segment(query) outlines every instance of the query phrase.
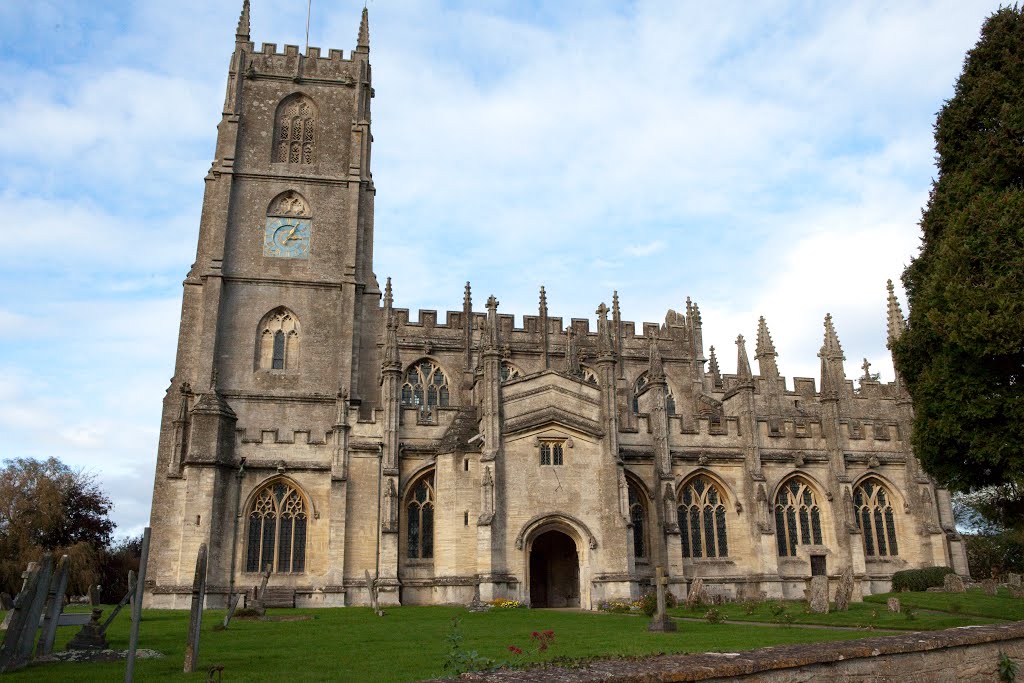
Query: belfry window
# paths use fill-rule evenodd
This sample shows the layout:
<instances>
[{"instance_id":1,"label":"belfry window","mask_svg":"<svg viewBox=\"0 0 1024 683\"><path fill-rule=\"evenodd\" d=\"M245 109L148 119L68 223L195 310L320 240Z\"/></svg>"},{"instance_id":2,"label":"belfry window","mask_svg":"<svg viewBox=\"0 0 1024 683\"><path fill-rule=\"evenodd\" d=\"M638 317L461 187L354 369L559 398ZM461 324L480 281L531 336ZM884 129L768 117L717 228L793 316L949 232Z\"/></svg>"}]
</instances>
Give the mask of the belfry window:
<instances>
[{"instance_id":1,"label":"belfry window","mask_svg":"<svg viewBox=\"0 0 1024 683\"><path fill-rule=\"evenodd\" d=\"M246 572L263 571L268 565L273 573L298 573L304 571L307 520L308 516L304 499L294 487L282 480L267 485L255 495L248 512L248 532L246 558Z\"/></svg>"},{"instance_id":2,"label":"belfry window","mask_svg":"<svg viewBox=\"0 0 1024 683\"><path fill-rule=\"evenodd\" d=\"M433 472L419 480L411 490L406 507L407 517L407 556L411 559L429 559L433 557L434 505Z\"/></svg>"},{"instance_id":3,"label":"belfry window","mask_svg":"<svg viewBox=\"0 0 1024 683\"><path fill-rule=\"evenodd\" d=\"M854 511L857 523L862 533L865 553L869 557L898 556L897 539L894 516L890 494L877 478L868 478L855 488L853 496Z\"/></svg>"},{"instance_id":4,"label":"belfry window","mask_svg":"<svg viewBox=\"0 0 1024 683\"><path fill-rule=\"evenodd\" d=\"M716 484L706 476L696 476L683 486L677 511L683 557L698 558L728 557L726 511L721 492Z\"/></svg>"},{"instance_id":5,"label":"belfry window","mask_svg":"<svg viewBox=\"0 0 1024 683\"><path fill-rule=\"evenodd\" d=\"M565 442L561 440L555 441L541 441L539 446L540 456L540 465L550 465L559 466L563 465Z\"/></svg>"},{"instance_id":6,"label":"belfry window","mask_svg":"<svg viewBox=\"0 0 1024 683\"><path fill-rule=\"evenodd\" d=\"M648 558L647 533L647 513L645 503L646 498L635 483L630 481L628 485L628 493L629 515L633 530L633 547L634 557L638 559L644 559Z\"/></svg>"},{"instance_id":7,"label":"belfry window","mask_svg":"<svg viewBox=\"0 0 1024 683\"><path fill-rule=\"evenodd\" d=\"M424 359L410 366L406 372L401 391L401 405L418 406L422 412L429 412L438 407L449 407L450 396L447 378L440 366L432 360Z\"/></svg>"},{"instance_id":8,"label":"belfry window","mask_svg":"<svg viewBox=\"0 0 1024 683\"><path fill-rule=\"evenodd\" d=\"M800 478L792 478L778 492L775 503L776 534L779 556L795 556L797 545L822 545L821 513L814 493L808 484Z\"/></svg>"},{"instance_id":9,"label":"belfry window","mask_svg":"<svg viewBox=\"0 0 1024 683\"><path fill-rule=\"evenodd\" d=\"M273 161L294 164L311 164L314 158L316 138L316 117L315 106L309 98L300 94L295 94L282 101L278 107L275 123L275 132Z\"/></svg>"},{"instance_id":10,"label":"belfry window","mask_svg":"<svg viewBox=\"0 0 1024 683\"><path fill-rule=\"evenodd\" d=\"M300 326L294 313L282 306L268 313L260 322L257 333L257 347L256 370L298 370L299 354Z\"/></svg>"}]
</instances>

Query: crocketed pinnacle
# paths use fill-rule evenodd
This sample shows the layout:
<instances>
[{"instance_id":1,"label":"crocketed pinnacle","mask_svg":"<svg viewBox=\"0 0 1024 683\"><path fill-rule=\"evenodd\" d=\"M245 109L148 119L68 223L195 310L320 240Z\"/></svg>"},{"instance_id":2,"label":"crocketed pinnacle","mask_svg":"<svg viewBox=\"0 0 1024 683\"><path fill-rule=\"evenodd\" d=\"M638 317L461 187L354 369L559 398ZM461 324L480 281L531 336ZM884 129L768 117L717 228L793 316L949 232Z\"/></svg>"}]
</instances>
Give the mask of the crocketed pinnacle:
<instances>
[{"instance_id":1,"label":"crocketed pinnacle","mask_svg":"<svg viewBox=\"0 0 1024 683\"><path fill-rule=\"evenodd\" d=\"M610 310L603 301L596 310L598 317L598 352L599 356L606 356L611 353L612 349L611 337L608 319L608 314Z\"/></svg>"},{"instance_id":2,"label":"crocketed pinnacle","mask_svg":"<svg viewBox=\"0 0 1024 683\"><path fill-rule=\"evenodd\" d=\"M778 377L779 373L776 361L777 353L769 330L765 319L762 315L759 319L755 353L755 359L759 365L759 372L762 377Z\"/></svg>"},{"instance_id":3,"label":"crocketed pinnacle","mask_svg":"<svg viewBox=\"0 0 1024 683\"><path fill-rule=\"evenodd\" d=\"M737 376L743 379L752 379L752 374L745 344L745 339L741 333L736 339L737 351Z\"/></svg>"},{"instance_id":4,"label":"crocketed pinnacle","mask_svg":"<svg viewBox=\"0 0 1024 683\"><path fill-rule=\"evenodd\" d=\"M709 350L709 371L713 378L717 381L721 374L714 346L712 345Z\"/></svg>"},{"instance_id":5,"label":"crocketed pinnacle","mask_svg":"<svg viewBox=\"0 0 1024 683\"><path fill-rule=\"evenodd\" d=\"M618 297L617 290L614 290L612 300L612 314L614 319L619 319L620 315L619 299Z\"/></svg>"},{"instance_id":6,"label":"crocketed pinnacle","mask_svg":"<svg viewBox=\"0 0 1024 683\"><path fill-rule=\"evenodd\" d=\"M357 43L356 52L368 53L369 51L368 11L366 7L363 7Z\"/></svg>"},{"instance_id":7,"label":"crocketed pinnacle","mask_svg":"<svg viewBox=\"0 0 1024 683\"><path fill-rule=\"evenodd\" d=\"M383 300L384 308L389 311L393 305L393 299L391 278L389 276L386 280L385 290Z\"/></svg>"},{"instance_id":8,"label":"crocketed pinnacle","mask_svg":"<svg viewBox=\"0 0 1024 683\"><path fill-rule=\"evenodd\" d=\"M250 4L249 0L243 0L242 8L236 30L236 42L248 42L250 39Z\"/></svg>"},{"instance_id":9,"label":"crocketed pinnacle","mask_svg":"<svg viewBox=\"0 0 1024 683\"><path fill-rule=\"evenodd\" d=\"M546 294L544 286L540 286L539 299L539 311L541 315L547 315L547 305Z\"/></svg>"},{"instance_id":10,"label":"crocketed pinnacle","mask_svg":"<svg viewBox=\"0 0 1024 683\"><path fill-rule=\"evenodd\" d=\"M468 280L465 285L464 294L464 309L471 310L472 303L471 290L471 286Z\"/></svg>"},{"instance_id":11,"label":"crocketed pinnacle","mask_svg":"<svg viewBox=\"0 0 1024 683\"><path fill-rule=\"evenodd\" d=\"M902 310L898 300L895 295L893 282L890 278L887 282L888 297L887 302L887 347L891 349L893 344L902 334L906 327L906 322L903 316Z\"/></svg>"},{"instance_id":12,"label":"crocketed pinnacle","mask_svg":"<svg viewBox=\"0 0 1024 683\"><path fill-rule=\"evenodd\" d=\"M826 358L830 360L846 360L842 348L833 324L831 314L827 312L824 323L825 328L824 337L824 342L821 353Z\"/></svg>"}]
</instances>

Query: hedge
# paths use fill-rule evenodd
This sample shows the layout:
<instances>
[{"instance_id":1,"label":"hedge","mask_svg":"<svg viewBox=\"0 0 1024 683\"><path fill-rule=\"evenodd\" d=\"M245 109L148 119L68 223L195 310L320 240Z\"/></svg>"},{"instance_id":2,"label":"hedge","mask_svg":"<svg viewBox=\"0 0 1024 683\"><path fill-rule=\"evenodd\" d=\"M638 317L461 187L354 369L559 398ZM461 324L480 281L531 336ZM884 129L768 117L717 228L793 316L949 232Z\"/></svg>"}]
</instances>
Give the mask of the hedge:
<instances>
[{"instance_id":1,"label":"hedge","mask_svg":"<svg viewBox=\"0 0 1024 683\"><path fill-rule=\"evenodd\" d=\"M944 579L947 574L956 573L951 567L930 567L919 569L904 570L894 573L892 580L892 588L893 592L910 591L925 591L931 587L940 587L944 585Z\"/></svg>"}]
</instances>

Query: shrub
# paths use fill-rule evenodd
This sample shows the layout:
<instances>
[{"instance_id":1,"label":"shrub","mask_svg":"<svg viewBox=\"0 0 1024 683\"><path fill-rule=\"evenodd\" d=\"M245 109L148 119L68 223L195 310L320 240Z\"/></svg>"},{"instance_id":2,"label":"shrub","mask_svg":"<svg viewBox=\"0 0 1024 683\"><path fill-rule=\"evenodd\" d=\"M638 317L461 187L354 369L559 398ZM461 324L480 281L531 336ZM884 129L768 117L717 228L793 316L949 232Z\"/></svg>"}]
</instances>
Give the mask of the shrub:
<instances>
[{"instance_id":1,"label":"shrub","mask_svg":"<svg viewBox=\"0 0 1024 683\"><path fill-rule=\"evenodd\" d=\"M747 600L742 603L744 610L747 615L754 615L761 604L761 601L755 600Z\"/></svg>"},{"instance_id":2,"label":"shrub","mask_svg":"<svg viewBox=\"0 0 1024 683\"><path fill-rule=\"evenodd\" d=\"M920 569L903 570L895 573L892 580L892 588L893 592L914 591L925 591L931 587L941 587L944 583L944 577L948 574L955 573L954 569L947 567L932 567Z\"/></svg>"},{"instance_id":3,"label":"shrub","mask_svg":"<svg viewBox=\"0 0 1024 683\"><path fill-rule=\"evenodd\" d=\"M259 617L260 613L256 609L250 608L237 608L232 616L236 618L240 617L244 618L249 617Z\"/></svg>"},{"instance_id":4,"label":"shrub","mask_svg":"<svg viewBox=\"0 0 1024 683\"><path fill-rule=\"evenodd\" d=\"M778 617L786 612L786 607L784 603L780 602L776 602L770 606L770 610L773 616Z\"/></svg>"},{"instance_id":5,"label":"shrub","mask_svg":"<svg viewBox=\"0 0 1024 683\"><path fill-rule=\"evenodd\" d=\"M709 623L714 624L718 624L722 623L725 619L723 614L719 609L712 607L705 613L704 617Z\"/></svg>"},{"instance_id":6,"label":"shrub","mask_svg":"<svg viewBox=\"0 0 1024 683\"><path fill-rule=\"evenodd\" d=\"M599 610L615 613L627 613L633 610L633 603L622 600L611 600L602 602L599 606Z\"/></svg>"},{"instance_id":7,"label":"shrub","mask_svg":"<svg viewBox=\"0 0 1024 683\"><path fill-rule=\"evenodd\" d=\"M652 591L645 594L640 600L640 609L648 616L653 616L657 608L657 597L656 592ZM677 601L673 593L666 590L666 608L673 608L677 606Z\"/></svg>"},{"instance_id":8,"label":"shrub","mask_svg":"<svg viewBox=\"0 0 1024 683\"><path fill-rule=\"evenodd\" d=\"M998 669L999 680L1011 683L1016 680L1019 669L1018 664L1012 661L1006 653L1000 650L998 654L999 658Z\"/></svg>"}]
</instances>

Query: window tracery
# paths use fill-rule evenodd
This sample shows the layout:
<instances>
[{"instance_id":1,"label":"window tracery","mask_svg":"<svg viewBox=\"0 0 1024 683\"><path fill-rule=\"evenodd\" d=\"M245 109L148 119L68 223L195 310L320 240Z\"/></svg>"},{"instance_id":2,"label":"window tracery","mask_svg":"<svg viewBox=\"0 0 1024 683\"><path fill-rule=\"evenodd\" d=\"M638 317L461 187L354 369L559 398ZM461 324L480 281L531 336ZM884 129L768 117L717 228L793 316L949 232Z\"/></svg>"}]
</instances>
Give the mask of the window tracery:
<instances>
[{"instance_id":1,"label":"window tracery","mask_svg":"<svg viewBox=\"0 0 1024 683\"><path fill-rule=\"evenodd\" d=\"M275 138L273 156L273 161L278 162L308 165L313 162L316 139L316 109L311 99L301 94L295 94L283 100L278 107L275 123Z\"/></svg>"},{"instance_id":2,"label":"window tracery","mask_svg":"<svg viewBox=\"0 0 1024 683\"><path fill-rule=\"evenodd\" d=\"M853 497L854 513L863 537L865 555L870 557L898 556L898 547L894 516L890 494L877 478L869 478L860 483L855 489Z\"/></svg>"},{"instance_id":3,"label":"window tracery","mask_svg":"<svg viewBox=\"0 0 1024 683\"><path fill-rule=\"evenodd\" d=\"M638 397L642 390L648 385L649 381L648 373L644 372L639 376L634 384L632 404L634 414L639 414L639 401ZM666 384L666 396L665 400L666 414L673 417L676 413L676 403L670 387Z\"/></svg>"},{"instance_id":4,"label":"window tracery","mask_svg":"<svg viewBox=\"0 0 1024 683\"><path fill-rule=\"evenodd\" d=\"M645 504L646 498L635 483L629 480L628 487L629 516L633 527L633 545L634 557L638 559L646 559L648 555L647 534L647 512Z\"/></svg>"},{"instance_id":5,"label":"window tracery","mask_svg":"<svg viewBox=\"0 0 1024 683\"><path fill-rule=\"evenodd\" d=\"M433 558L434 508L434 502L433 471L420 479L411 490L406 504L407 518L407 556L411 559L429 559Z\"/></svg>"},{"instance_id":6,"label":"window tracery","mask_svg":"<svg viewBox=\"0 0 1024 683\"><path fill-rule=\"evenodd\" d=\"M710 478L699 474L684 484L677 509L683 556L695 558L728 557L728 546L725 504L720 489Z\"/></svg>"},{"instance_id":7,"label":"window tracery","mask_svg":"<svg viewBox=\"0 0 1024 683\"><path fill-rule=\"evenodd\" d=\"M429 359L424 359L414 364L407 369L403 382L401 393L401 401L402 405L419 407L421 412L429 412L436 407L449 407L450 396L448 380L440 365Z\"/></svg>"},{"instance_id":8,"label":"window tracery","mask_svg":"<svg viewBox=\"0 0 1024 683\"><path fill-rule=\"evenodd\" d=\"M261 321L257 333L257 369L266 370L293 370L298 369L300 332L300 326L294 313L283 306L269 312Z\"/></svg>"},{"instance_id":9,"label":"window tracery","mask_svg":"<svg viewBox=\"0 0 1024 683\"><path fill-rule=\"evenodd\" d=\"M563 465L564 459L564 452L566 444L565 440L545 440L540 442L539 446L540 460L540 465L550 465L559 466Z\"/></svg>"},{"instance_id":10,"label":"window tracery","mask_svg":"<svg viewBox=\"0 0 1024 683\"><path fill-rule=\"evenodd\" d=\"M246 558L246 572L258 572L269 566L275 573L299 573L304 571L306 531L308 515L304 499L297 489L286 482L278 480L263 487L253 499L248 512L248 532Z\"/></svg>"},{"instance_id":11,"label":"window tracery","mask_svg":"<svg viewBox=\"0 0 1024 683\"><path fill-rule=\"evenodd\" d=\"M807 482L800 478L794 477L784 484L777 494L775 505L776 533L779 556L795 556L797 545L822 545L821 514L815 494Z\"/></svg>"}]
</instances>

